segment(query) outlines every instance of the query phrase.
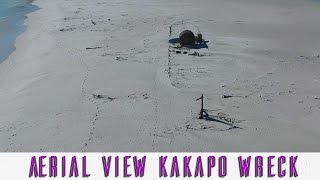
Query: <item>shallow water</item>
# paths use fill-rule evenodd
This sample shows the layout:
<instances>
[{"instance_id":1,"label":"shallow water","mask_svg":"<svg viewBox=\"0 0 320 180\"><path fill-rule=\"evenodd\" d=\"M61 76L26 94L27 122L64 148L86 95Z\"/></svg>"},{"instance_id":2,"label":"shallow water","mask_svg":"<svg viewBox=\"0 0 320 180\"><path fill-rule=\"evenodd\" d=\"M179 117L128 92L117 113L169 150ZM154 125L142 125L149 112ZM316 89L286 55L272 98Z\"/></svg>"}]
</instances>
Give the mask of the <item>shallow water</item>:
<instances>
[{"instance_id":1,"label":"shallow water","mask_svg":"<svg viewBox=\"0 0 320 180\"><path fill-rule=\"evenodd\" d=\"M15 49L15 43L16 37L26 30L26 26L24 25L24 21L26 17L25 15L28 13L33 11L37 9L36 6L34 6L30 4L31 0L0 0L0 63L4 61Z\"/></svg>"}]
</instances>

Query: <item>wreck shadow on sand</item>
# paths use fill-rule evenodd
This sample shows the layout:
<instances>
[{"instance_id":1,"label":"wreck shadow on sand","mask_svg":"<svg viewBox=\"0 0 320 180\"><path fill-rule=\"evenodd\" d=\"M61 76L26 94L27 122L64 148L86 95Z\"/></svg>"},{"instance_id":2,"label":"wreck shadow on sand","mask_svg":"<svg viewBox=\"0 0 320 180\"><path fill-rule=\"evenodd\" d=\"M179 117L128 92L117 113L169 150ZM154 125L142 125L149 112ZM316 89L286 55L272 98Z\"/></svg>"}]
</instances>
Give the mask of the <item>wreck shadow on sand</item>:
<instances>
[{"instance_id":1,"label":"wreck shadow on sand","mask_svg":"<svg viewBox=\"0 0 320 180\"><path fill-rule=\"evenodd\" d=\"M202 43L196 44L195 45L190 47L189 45L188 48L193 49L208 49L208 45L206 44L210 41L203 41ZM173 44L178 44L179 42L179 38L171 38L173 39L169 39L169 43L175 45Z\"/></svg>"}]
</instances>

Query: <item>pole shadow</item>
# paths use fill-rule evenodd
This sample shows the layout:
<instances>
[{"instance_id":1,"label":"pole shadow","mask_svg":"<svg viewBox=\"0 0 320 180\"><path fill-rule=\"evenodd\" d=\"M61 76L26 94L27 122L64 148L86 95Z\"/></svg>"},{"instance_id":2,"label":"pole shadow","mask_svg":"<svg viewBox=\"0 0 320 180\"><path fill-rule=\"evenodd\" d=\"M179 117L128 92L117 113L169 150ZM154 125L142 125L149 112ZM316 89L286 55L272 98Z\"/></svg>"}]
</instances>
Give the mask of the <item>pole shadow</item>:
<instances>
[{"instance_id":1,"label":"pole shadow","mask_svg":"<svg viewBox=\"0 0 320 180\"><path fill-rule=\"evenodd\" d=\"M225 125L229 126L231 127L226 130L239 129L244 129L240 127L233 124L234 123L227 122L226 117L215 115L217 116L210 115L206 113L205 114L203 117L204 120L208 121L221 123Z\"/></svg>"}]
</instances>

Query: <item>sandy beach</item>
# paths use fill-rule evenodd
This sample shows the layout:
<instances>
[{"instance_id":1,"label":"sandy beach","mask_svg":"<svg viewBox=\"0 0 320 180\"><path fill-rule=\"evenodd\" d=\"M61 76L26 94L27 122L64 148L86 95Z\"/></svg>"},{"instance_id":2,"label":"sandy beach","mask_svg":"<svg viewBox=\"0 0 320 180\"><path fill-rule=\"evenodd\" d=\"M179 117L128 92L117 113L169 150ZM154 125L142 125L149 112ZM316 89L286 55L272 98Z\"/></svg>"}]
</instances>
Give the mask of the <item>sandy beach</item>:
<instances>
[{"instance_id":1,"label":"sandy beach","mask_svg":"<svg viewBox=\"0 0 320 180\"><path fill-rule=\"evenodd\" d=\"M26 22L28 29L16 40L16 50L0 66L0 152L41 151L57 152L70 151L94 152L110 151L133 152L152 151L222 152L275 151L320 151L320 34L320 3L312 1L284 0L258 1L250 0L201 0L197 1L159 0L37 0L32 3L41 9L29 14ZM191 56L169 52L169 28L171 24L182 20L197 25L207 42L208 48L198 50L202 56ZM204 94L204 106L210 117L199 120L200 102L195 100Z\"/></svg>"}]
</instances>

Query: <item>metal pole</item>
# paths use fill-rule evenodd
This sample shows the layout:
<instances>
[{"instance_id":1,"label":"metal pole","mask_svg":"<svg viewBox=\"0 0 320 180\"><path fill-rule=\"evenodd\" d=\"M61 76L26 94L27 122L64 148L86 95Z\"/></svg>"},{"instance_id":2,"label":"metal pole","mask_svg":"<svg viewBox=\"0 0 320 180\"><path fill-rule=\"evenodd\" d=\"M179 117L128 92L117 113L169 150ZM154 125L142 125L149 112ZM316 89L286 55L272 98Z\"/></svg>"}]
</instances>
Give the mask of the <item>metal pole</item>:
<instances>
[{"instance_id":1,"label":"metal pole","mask_svg":"<svg viewBox=\"0 0 320 180\"><path fill-rule=\"evenodd\" d=\"M204 102L203 101L204 97L202 93L201 97L196 100L196 101L201 100L201 109L199 115L199 119L203 119L203 115L204 111L203 107L204 105L203 106Z\"/></svg>"},{"instance_id":2,"label":"metal pole","mask_svg":"<svg viewBox=\"0 0 320 180\"><path fill-rule=\"evenodd\" d=\"M203 95L202 93L201 99L202 103L201 104L201 116L203 113Z\"/></svg>"}]
</instances>

